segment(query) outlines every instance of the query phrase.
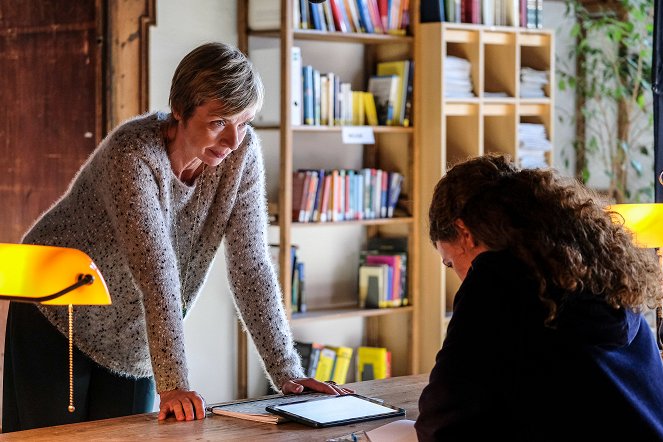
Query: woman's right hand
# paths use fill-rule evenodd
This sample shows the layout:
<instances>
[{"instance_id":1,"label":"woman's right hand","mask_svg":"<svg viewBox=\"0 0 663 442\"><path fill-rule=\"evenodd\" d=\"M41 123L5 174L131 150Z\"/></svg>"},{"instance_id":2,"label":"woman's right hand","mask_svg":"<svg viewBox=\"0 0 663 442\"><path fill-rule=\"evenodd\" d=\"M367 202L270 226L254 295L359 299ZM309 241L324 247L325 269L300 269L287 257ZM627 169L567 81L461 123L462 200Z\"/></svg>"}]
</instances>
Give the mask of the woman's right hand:
<instances>
[{"instance_id":1,"label":"woman's right hand","mask_svg":"<svg viewBox=\"0 0 663 442\"><path fill-rule=\"evenodd\" d=\"M205 406L204 399L196 391L189 391L178 389L167 391L159 393L160 397L160 407L158 420L164 420L169 416L174 415L177 421L191 421L195 419L201 419L205 418Z\"/></svg>"}]
</instances>

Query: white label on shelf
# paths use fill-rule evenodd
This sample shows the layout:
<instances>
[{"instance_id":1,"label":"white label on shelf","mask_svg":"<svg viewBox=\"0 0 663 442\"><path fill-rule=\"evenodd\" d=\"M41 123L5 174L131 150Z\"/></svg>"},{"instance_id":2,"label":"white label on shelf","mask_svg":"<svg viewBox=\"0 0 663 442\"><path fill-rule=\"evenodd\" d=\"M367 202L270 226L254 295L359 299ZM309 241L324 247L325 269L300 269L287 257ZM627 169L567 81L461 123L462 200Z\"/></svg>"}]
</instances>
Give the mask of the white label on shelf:
<instances>
[{"instance_id":1,"label":"white label on shelf","mask_svg":"<svg viewBox=\"0 0 663 442\"><path fill-rule=\"evenodd\" d=\"M375 140L373 128L370 126L342 126L342 142L345 144L375 144Z\"/></svg>"}]
</instances>

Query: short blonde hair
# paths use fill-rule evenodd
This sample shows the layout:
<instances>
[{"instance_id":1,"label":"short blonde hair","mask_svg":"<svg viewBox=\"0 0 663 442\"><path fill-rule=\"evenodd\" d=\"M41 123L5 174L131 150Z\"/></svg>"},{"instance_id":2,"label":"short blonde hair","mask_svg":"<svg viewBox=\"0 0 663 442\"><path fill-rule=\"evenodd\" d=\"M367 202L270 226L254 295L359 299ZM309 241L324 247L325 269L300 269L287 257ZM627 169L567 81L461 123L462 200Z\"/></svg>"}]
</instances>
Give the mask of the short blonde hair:
<instances>
[{"instance_id":1,"label":"short blonde hair","mask_svg":"<svg viewBox=\"0 0 663 442\"><path fill-rule=\"evenodd\" d=\"M172 111L186 121L193 115L196 107L211 101L220 101L223 111L229 115L235 115L247 109L254 107L258 110L262 107L264 96L264 88L261 78L253 65L243 53L236 48L222 43L215 42L201 45L193 50L183 58L176 69L172 80L169 99L169 104Z\"/></svg>"}]
</instances>

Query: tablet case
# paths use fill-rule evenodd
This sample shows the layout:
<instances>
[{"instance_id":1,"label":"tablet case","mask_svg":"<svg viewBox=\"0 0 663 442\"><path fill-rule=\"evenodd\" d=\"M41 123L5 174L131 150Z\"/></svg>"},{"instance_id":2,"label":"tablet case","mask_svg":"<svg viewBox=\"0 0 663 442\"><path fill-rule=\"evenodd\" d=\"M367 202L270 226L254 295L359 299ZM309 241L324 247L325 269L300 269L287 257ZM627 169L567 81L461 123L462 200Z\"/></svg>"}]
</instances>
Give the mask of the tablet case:
<instances>
[{"instance_id":1,"label":"tablet case","mask_svg":"<svg viewBox=\"0 0 663 442\"><path fill-rule=\"evenodd\" d=\"M287 418L290 420L301 423L308 426L319 428L343 425L360 422L400 416L405 416L405 410L398 407L382 403L380 401L357 394L343 395L346 396L353 396L366 401L386 407L393 411L376 415L360 416L336 421L326 422L319 422L308 419L296 414L277 408L282 405L290 405L310 402L313 407L316 401L333 400L344 396L331 396L293 402L286 404L279 404L267 406L266 410L270 412Z\"/></svg>"}]
</instances>

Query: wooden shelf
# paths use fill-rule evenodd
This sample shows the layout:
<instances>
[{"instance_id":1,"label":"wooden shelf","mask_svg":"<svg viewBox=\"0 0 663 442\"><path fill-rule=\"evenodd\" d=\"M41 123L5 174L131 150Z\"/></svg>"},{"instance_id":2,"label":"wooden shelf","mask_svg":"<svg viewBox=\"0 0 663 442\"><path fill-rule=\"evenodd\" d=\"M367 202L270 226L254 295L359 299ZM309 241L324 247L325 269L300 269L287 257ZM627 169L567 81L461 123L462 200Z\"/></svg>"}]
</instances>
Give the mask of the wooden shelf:
<instances>
[{"instance_id":1,"label":"wooden shelf","mask_svg":"<svg viewBox=\"0 0 663 442\"><path fill-rule=\"evenodd\" d=\"M291 317L291 322L296 325L312 321L327 320L332 320L363 317L373 317L402 314L411 314L414 310L414 306L405 306L405 307L378 309L362 309L355 307L335 308L316 310L303 313L293 313Z\"/></svg>"},{"instance_id":2,"label":"wooden shelf","mask_svg":"<svg viewBox=\"0 0 663 442\"><path fill-rule=\"evenodd\" d=\"M544 125L549 140L554 141L554 87L555 83L554 36L552 30L450 23L421 23L416 31L417 67L414 74L422 99L418 101L416 135L417 141L421 145L416 199L426 204L431 201L434 187L450 166L473 157L488 153L506 154L518 162L521 149L519 123L536 123ZM444 269L439 256L426 235L429 227L425 211L415 220L419 227L419 296L415 304L418 312L420 366L430 366L443 341L448 320L444 315L451 311L455 294L461 283L456 275ZM447 56L456 56L469 60L472 88L477 97L461 99L445 97L445 61ZM520 70L526 66L548 72L549 84L543 88L544 98L520 98ZM485 97L485 91L504 91L508 97ZM548 165L552 164L553 152L548 152L545 157Z\"/></svg>"},{"instance_id":3,"label":"wooden shelf","mask_svg":"<svg viewBox=\"0 0 663 442\"><path fill-rule=\"evenodd\" d=\"M359 225L372 226L387 225L394 224L392 225L412 223L415 221L412 217L395 217L393 218L385 218L362 220L341 221L333 222L313 222L307 223L293 222L292 227L302 228L303 227L331 227L338 226Z\"/></svg>"},{"instance_id":4,"label":"wooden shelf","mask_svg":"<svg viewBox=\"0 0 663 442\"><path fill-rule=\"evenodd\" d=\"M362 44L392 44L399 43L410 44L414 41L412 36L404 36L385 34L353 33L329 32L314 30L294 30L292 34L294 40L301 40L331 42L353 43ZM273 30L269 31L251 31L249 35L261 37L279 38L281 34L279 30Z\"/></svg>"},{"instance_id":5,"label":"wooden shelf","mask_svg":"<svg viewBox=\"0 0 663 442\"><path fill-rule=\"evenodd\" d=\"M354 302L358 276L357 266L370 239L377 237L407 237L407 292L413 306L418 302L418 270L419 204L414 187L418 179L419 152L416 127L388 126L361 126L362 131L373 132L374 137L368 137L348 148L342 144L342 133L356 126L292 125L295 109L287 104L302 85L300 74L293 66L293 59L287 56L293 47L299 48L300 58L296 62L322 73L334 72L340 81L351 84L353 90L366 90L369 79L378 63L412 59L417 72L416 39L413 35L401 35L333 32L293 29L294 10L301 4L287 0L280 0L281 8L281 28L265 31L250 31L247 26L247 2L238 2L238 46L251 58L252 48L261 49L266 43L279 45L280 60L264 68L263 76L279 74L278 90L272 85L272 102L278 100L282 125L254 126L257 131L274 131L266 136L278 138L278 154L265 159L267 168L279 172L269 177L268 189L278 189L278 210L277 219L270 227L270 242L279 244L277 266L285 311L293 324L310 323L315 327L317 321L345 318L367 318L355 335L342 337L354 346L369 342L393 350L392 370L395 375L419 372L417 352L418 348L417 311L411 306L389 309L361 309L347 305ZM305 168L335 170L356 170L367 168L398 172L403 175L402 193L408 195L406 206L401 205L391 218L315 223L291 222L294 195L293 183L297 170ZM333 306L337 308L321 308L304 313L292 313L293 260L290 251L297 244L297 262L305 263L304 296L311 306ZM412 33L417 33L420 0L412 0L409 4ZM418 86L414 81L412 95L412 121L417 121L416 101L420 100ZM303 340L308 339L308 331L303 326L294 337ZM336 336L330 331L328 344L335 345ZM269 42L250 36L278 40ZM346 297L341 299L333 296L340 293Z\"/></svg>"},{"instance_id":6,"label":"wooden shelf","mask_svg":"<svg viewBox=\"0 0 663 442\"><path fill-rule=\"evenodd\" d=\"M327 126L303 125L301 126L293 126L292 129L295 132L323 132L340 133L343 129L343 127L349 128L350 127L358 127L356 126ZM392 126L358 126L361 127L371 127L375 133L413 133L414 129L412 127Z\"/></svg>"}]
</instances>

